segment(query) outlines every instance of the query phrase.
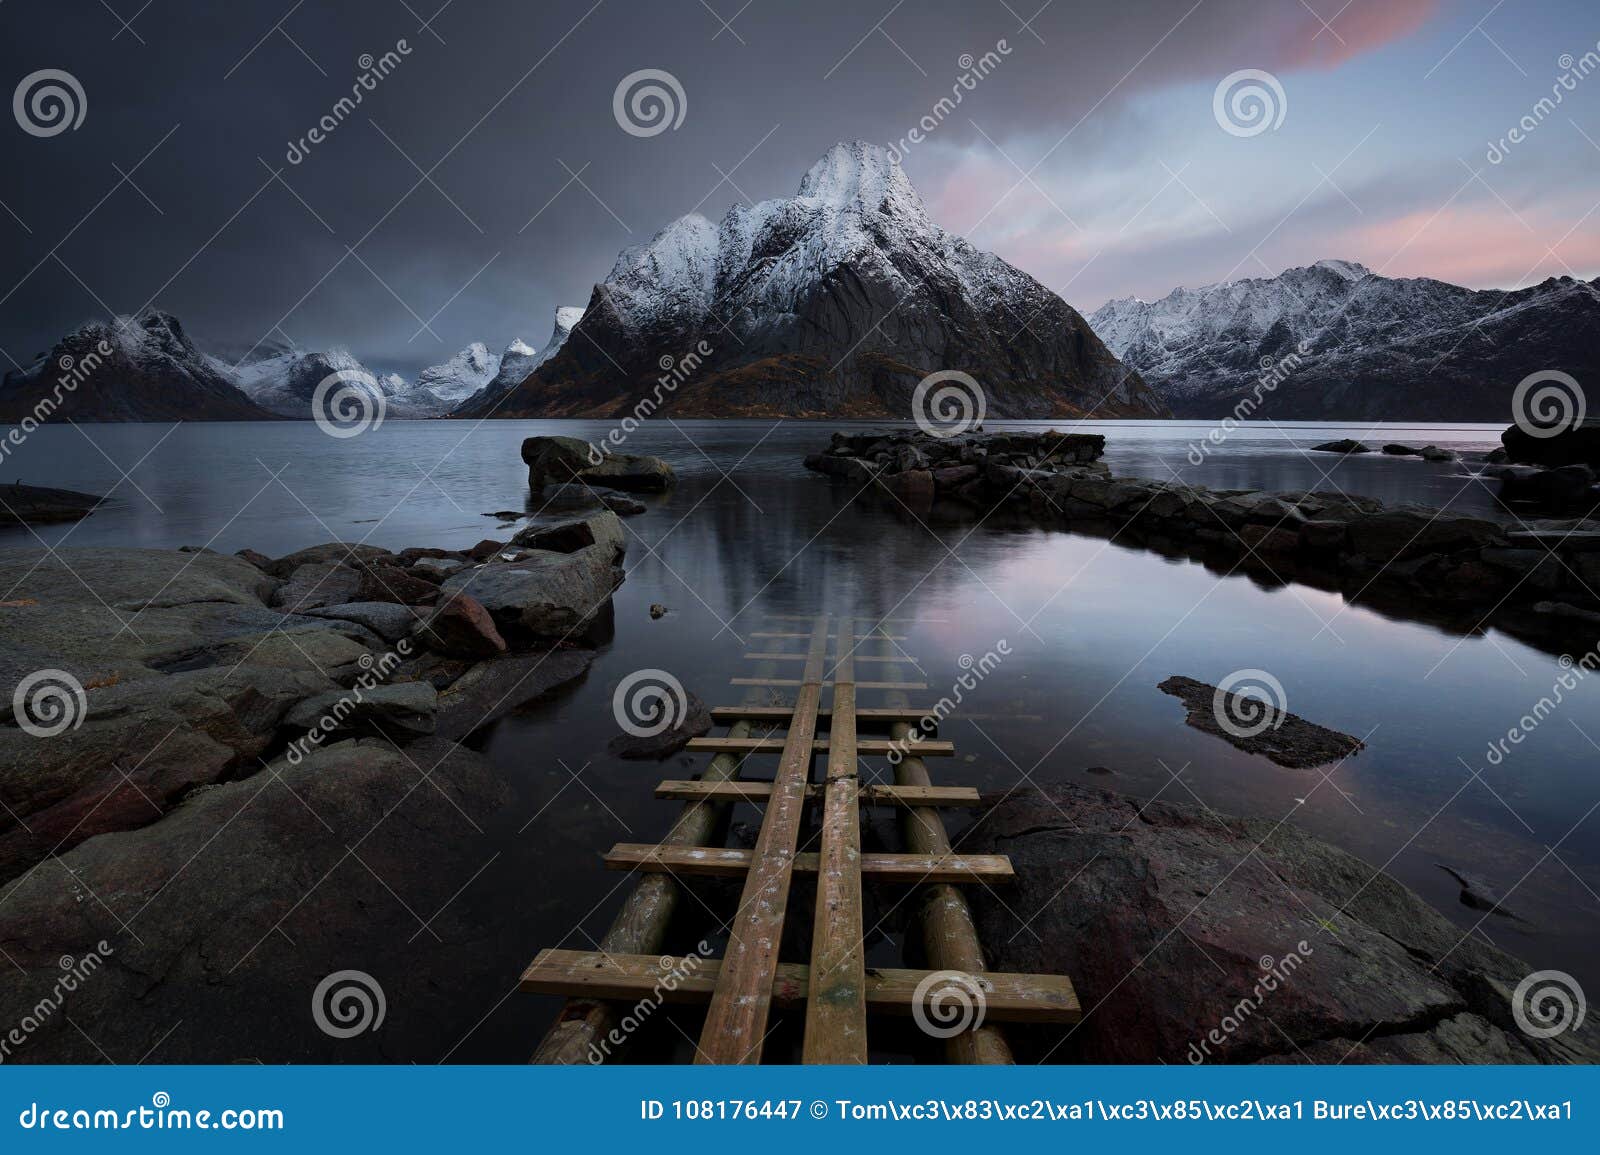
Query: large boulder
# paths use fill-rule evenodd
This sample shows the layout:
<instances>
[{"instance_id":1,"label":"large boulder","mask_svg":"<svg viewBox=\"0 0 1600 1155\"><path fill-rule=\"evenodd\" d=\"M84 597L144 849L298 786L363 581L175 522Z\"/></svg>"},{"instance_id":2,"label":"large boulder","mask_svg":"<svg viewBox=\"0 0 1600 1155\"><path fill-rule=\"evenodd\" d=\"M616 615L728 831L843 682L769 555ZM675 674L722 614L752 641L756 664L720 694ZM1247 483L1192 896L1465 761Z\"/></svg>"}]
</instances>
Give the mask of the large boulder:
<instances>
[{"instance_id":1,"label":"large boulder","mask_svg":"<svg viewBox=\"0 0 1600 1155\"><path fill-rule=\"evenodd\" d=\"M498 631L488 610L472 596L463 592L447 596L425 622L416 629L416 637L427 648L447 656L471 659L489 658L505 652L508 645Z\"/></svg>"},{"instance_id":2,"label":"large boulder","mask_svg":"<svg viewBox=\"0 0 1600 1155\"><path fill-rule=\"evenodd\" d=\"M1584 464L1600 471L1600 420L1592 420L1571 426L1557 433L1536 436L1517 424L1502 432L1501 440L1510 461L1551 467L1575 464Z\"/></svg>"},{"instance_id":3,"label":"large boulder","mask_svg":"<svg viewBox=\"0 0 1600 1155\"><path fill-rule=\"evenodd\" d=\"M535 492L542 491L546 484L576 482L590 486L637 492L664 492L674 484L675 476L669 465L659 457L605 453L592 444L581 439L561 436L541 436L525 439L520 454L529 468L529 487Z\"/></svg>"},{"instance_id":4,"label":"large boulder","mask_svg":"<svg viewBox=\"0 0 1600 1155\"><path fill-rule=\"evenodd\" d=\"M441 588L445 598L467 593L488 611L500 633L510 644L594 637L606 619L612 594L624 579L615 548L610 543L599 543L570 553L536 550L515 561L493 561L449 578Z\"/></svg>"},{"instance_id":5,"label":"large boulder","mask_svg":"<svg viewBox=\"0 0 1600 1155\"><path fill-rule=\"evenodd\" d=\"M99 956L99 969L65 996L65 1004L7 1054L7 1062L311 1062L401 1062L446 1054L462 1040L461 1005L491 1006L504 992L504 943L489 950L476 902L506 884L481 833L511 798L504 777L479 754L437 737L400 750L380 739L343 741L189 795L178 808L153 825L88 840L20 880L0 905L0 938L9 959L0 989L0 1021L18 1025L53 990L60 999L61 958ZM379 1027L338 1037L318 1025L331 1023L325 1003L313 1013L313 993L330 973L362 971L383 991L387 1011ZM441 1000L438 975L450 975L451 998Z\"/></svg>"},{"instance_id":6,"label":"large boulder","mask_svg":"<svg viewBox=\"0 0 1600 1155\"><path fill-rule=\"evenodd\" d=\"M325 736L337 732L375 733L387 737L432 734L435 728L438 697L436 689L430 683L413 681L329 691L300 701L284 717L284 726L289 729Z\"/></svg>"},{"instance_id":7,"label":"large boulder","mask_svg":"<svg viewBox=\"0 0 1600 1155\"><path fill-rule=\"evenodd\" d=\"M529 549L571 553L587 547L602 544L610 547L619 555L626 549L625 530L617 514L608 510L602 510L589 516L548 525L533 525L520 531L512 538L512 544Z\"/></svg>"},{"instance_id":8,"label":"large boulder","mask_svg":"<svg viewBox=\"0 0 1600 1155\"><path fill-rule=\"evenodd\" d=\"M974 892L977 918L992 970L1067 973L1085 1007L1085 1019L1071 1030L1007 1028L1026 1057L1061 1062L1189 1063L1274 1061L1511 1063L1596 1061L1594 1023L1545 1040L1517 1030L1510 997L1531 967L1457 927L1404 886L1355 857L1281 821L1223 816L1201 805L1140 801L1096 789L1061 785L1010 794L982 819L963 851L1009 854L1018 878L1001 900Z\"/></svg>"}]
</instances>

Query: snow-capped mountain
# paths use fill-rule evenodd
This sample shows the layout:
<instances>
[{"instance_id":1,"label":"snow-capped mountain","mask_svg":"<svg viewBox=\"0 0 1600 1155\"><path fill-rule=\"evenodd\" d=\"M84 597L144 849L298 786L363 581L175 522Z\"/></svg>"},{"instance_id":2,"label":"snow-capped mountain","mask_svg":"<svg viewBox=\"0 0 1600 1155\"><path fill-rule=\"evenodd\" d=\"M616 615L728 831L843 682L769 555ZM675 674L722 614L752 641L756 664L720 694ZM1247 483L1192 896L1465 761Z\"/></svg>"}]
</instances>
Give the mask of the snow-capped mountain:
<instances>
[{"instance_id":1,"label":"snow-capped mountain","mask_svg":"<svg viewBox=\"0 0 1600 1155\"><path fill-rule=\"evenodd\" d=\"M111 322L91 322L62 338L32 366L7 373L0 387L0 421L17 422L28 416L40 421L69 420L84 422L266 419L273 416L251 401L188 337L175 316L152 308L136 317L119 317Z\"/></svg>"},{"instance_id":2,"label":"snow-capped mountain","mask_svg":"<svg viewBox=\"0 0 1600 1155\"><path fill-rule=\"evenodd\" d=\"M630 411L641 398L662 393L664 373L672 383L664 403L681 416L773 413L911 417L911 394L921 378L936 370L960 370L977 379L993 416L1160 416L1164 407L1138 376L1125 370L1074 309L1034 279L935 225L900 167L881 146L856 142L836 145L806 173L796 196L731 208L719 226L694 213L672 222L648 243L623 251L575 328L586 340L569 340L495 407L496 416L607 415ZM458 412L471 415L488 407L482 399Z\"/></svg>"},{"instance_id":3,"label":"snow-capped mountain","mask_svg":"<svg viewBox=\"0 0 1600 1155\"><path fill-rule=\"evenodd\" d=\"M499 368L499 360L480 341L469 345L445 363L425 369L413 384L397 373L383 373L369 368L343 347L309 353L288 342L264 343L232 364L221 358L211 358L218 371L228 375L254 402L280 416L309 419L316 388L332 374L343 374L343 383L381 397L386 418L417 419L443 415L460 402L475 395Z\"/></svg>"},{"instance_id":4,"label":"snow-capped mountain","mask_svg":"<svg viewBox=\"0 0 1600 1155\"><path fill-rule=\"evenodd\" d=\"M491 353L483 342L474 342L460 351L447 362L423 370L418 377L416 388L431 393L447 409L466 400L483 389L497 375L502 358Z\"/></svg>"},{"instance_id":5,"label":"snow-capped mountain","mask_svg":"<svg viewBox=\"0 0 1600 1155\"><path fill-rule=\"evenodd\" d=\"M1269 278L1253 278L1195 289L1179 288L1155 303L1128 298L1109 301L1089 319L1100 339L1158 390L1179 417L1222 417L1248 395L1256 417L1290 420L1511 420L1511 394L1519 380L1540 369L1559 369L1593 381L1600 366L1600 283L1557 277L1521 291L1473 290L1429 278L1386 279L1351 261L1325 260Z\"/></svg>"},{"instance_id":6,"label":"snow-capped mountain","mask_svg":"<svg viewBox=\"0 0 1600 1155\"><path fill-rule=\"evenodd\" d=\"M519 338L512 341L501 356L498 372L479 394L469 399L462 408L473 408L478 416L487 415L496 400L521 383L532 373L558 352L573 329L582 318L585 311L582 307L565 306L556 308L552 335L543 350L538 351Z\"/></svg>"}]
</instances>

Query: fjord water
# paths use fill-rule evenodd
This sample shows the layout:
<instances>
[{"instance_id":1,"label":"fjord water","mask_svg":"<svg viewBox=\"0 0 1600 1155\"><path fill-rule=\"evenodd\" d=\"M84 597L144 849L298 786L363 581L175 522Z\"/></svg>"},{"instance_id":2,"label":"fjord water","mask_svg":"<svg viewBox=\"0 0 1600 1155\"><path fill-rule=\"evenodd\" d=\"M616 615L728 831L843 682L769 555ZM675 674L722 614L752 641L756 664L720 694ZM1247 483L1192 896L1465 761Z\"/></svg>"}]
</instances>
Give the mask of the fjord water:
<instances>
[{"instance_id":1,"label":"fjord water","mask_svg":"<svg viewBox=\"0 0 1600 1155\"><path fill-rule=\"evenodd\" d=\"M481 742L513 790L499 824L460 832L485 863L450 907L450 960L427 1015L392 1006L387 1055L396 1061L522 1061L550 1019L555 1001L512 993L518 973L542 946L592 949L617 908L627 880L600 868L599 855L616 841L654 842L668 830L678 806L651 797L657 779L693 776L705 757L639 764L609 757L616 683L640 668L667 669L709 704L739 700L746 652L774 649L772 615L846 613L868 622L891 617L917 667L877 667L929 685L918 701L946 694L972 656L1010 649L941 731L961 753L931 766L936 779L1000 791L1062 780L1297 824L1392 872L1468 932L1485 936L1538 968L1557 968L1600 990L1600 818L1588 813L1600 794L1600 680L1585 683L1496 765L1486 753L1544 697L1564 670L1558 659L1496 631L1463 637L1347 604L1336 594L1295 585L1277 588L1097 538L1012 524L929 521L801 467L841 423L653 420L622 448L667 457L681 482L628 524L627 580L615 597L615 633L583 682L494 727ZM330 439L309 422L45 427L0 467L0 480L112 493L113 501L83 523L37 530L51 545L250 548L275 556L328 539L459 548L510 532L485 513L507 510L553 520L563 508L527 494L519 442L541 432L600 438L610 427L601 422L390 422L351 440ZM1231 488L1328 489L1499 517L1490 489L1461 464L1305 453L1307 446L1342 436L1483 451L1498 443L1499 426L1246 426L1195 465L1188 458L1209 424L1096 422L1114 472ZM1185 726L1181 704L1155 687L1173 673L1215 683L1238 669L1268 670L1284 687L1290 711L1365 739L1368 748L1334 768L1286 770ZM426 971L443 946L425 934L410 943L367 943L349 927L351 966L370 956ZM1524 923L1466 908L1441 862L1493 883ZM902 923L892 918L872 936L873 962L895 964ZM894 842L891 815L871 814L866 838ZM29 530L6 530L0 544L36 544ZM698 904L684 904L692 943ZM262 1021L262 1033L301 1028ZM651 621L655 601L672 611Z\"/></svg>"}]
</instances>

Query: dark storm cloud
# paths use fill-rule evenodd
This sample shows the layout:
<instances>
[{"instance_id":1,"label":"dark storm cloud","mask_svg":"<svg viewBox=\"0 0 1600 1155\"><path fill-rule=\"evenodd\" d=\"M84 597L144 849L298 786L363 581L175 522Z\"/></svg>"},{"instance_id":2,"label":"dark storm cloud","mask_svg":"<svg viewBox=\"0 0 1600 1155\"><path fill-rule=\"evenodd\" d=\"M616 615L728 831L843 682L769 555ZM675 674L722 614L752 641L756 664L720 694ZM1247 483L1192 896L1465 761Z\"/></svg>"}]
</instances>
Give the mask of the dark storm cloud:
<instances>
[{"instance_id":1,"label":"dark storm cloud","mask_svg":"<svg viewBox=\"0 0 1600 1155\"><path fill-rule=\"evenodd\" d=\"M1237 67L1322 69L1411 33L1435 13L1432 0L1356 0L1328 31L1306 6L1225 0L1094 4L1024 0L928 3L742 0L565 1L389 0L217 3L200 0L109 0L107 5L14 0L0 7L0 75L8 89L38 68L66 69L82 83L89 106L83 127L43 140L5 123L0 225L0 348L24 362L76 322L153 304L175 311L202 340L244 348L278 330L309 348L344 343L377 367L413 372L480 338L497 348L515 335L543 344L556 305L583 304L618 252L694 206L715 220L735 199L791 194L807 166L836 139L898 140L951 89L963 52L981 56L1005 39L1010 52L966 110L939 126L936 146L906 160L925 192L945 178L957 152L1076 133L1061 156L1131 147L1107 132L1140 93L1214 78ZM646 139L624 134L612 114L613 90L622 76L645 67L671 71L688 95L683 126ZM393 51L395 64L321 142L298 144L357 82L366 58Z\"/></svg>"}]
</instances>

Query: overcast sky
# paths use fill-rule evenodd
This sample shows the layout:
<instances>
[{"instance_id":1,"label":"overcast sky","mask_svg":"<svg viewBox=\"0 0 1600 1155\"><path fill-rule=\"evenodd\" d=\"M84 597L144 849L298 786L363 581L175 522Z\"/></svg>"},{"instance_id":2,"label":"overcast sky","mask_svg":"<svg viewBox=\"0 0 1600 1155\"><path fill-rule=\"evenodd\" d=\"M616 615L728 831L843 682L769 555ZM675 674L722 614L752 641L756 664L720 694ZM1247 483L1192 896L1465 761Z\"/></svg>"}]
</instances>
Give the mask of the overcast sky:
<instances>
[{"instance_id":1,"label":"overcast sky","mask_svg":"<svg viewBox=\"0 0 1600 1155\"><path fill-rule=\"evenodd\" d=\"M1101 4L1052 0L649 0L4 0L0 8L0 75L9 91L43 68L69 72L85 95L82 124L46 137L27 133L15 112L0 130L0 350L9 369L83 321L156 305L176 313L202 343L243 349L274 333L312 349L344 344L375 368L412 373L473 341L545 343L556 305L584 304L619 252L691 209L717 220L734 201L793 194L806 168L837 139L900 142L925 115L939 120L903 161L938 222L1033 274L1087 314L1109 298L1260 275L1331 256L1358 260L1383 273L1507 287L1600 270L1600 72L1574 81L1557 108L1535 111L1573 58L1598 50L1600 12L1590 0L1132 0ZM681 124L649 137L625 133L612 109L618 82L641 68L670 72L683 91ZM1213 97L1223 77L1248 68L1270 73L1283 91L1266 132L1234 136L1218 122ZM294 164L287 155L363 74L364 58L394 51L399 64ZM1001 61L944 116L933 111L963 75L963 54ZM1527 115L1537 126L1493 164L1487 152Z\"/></svg>"}]
</instances>

